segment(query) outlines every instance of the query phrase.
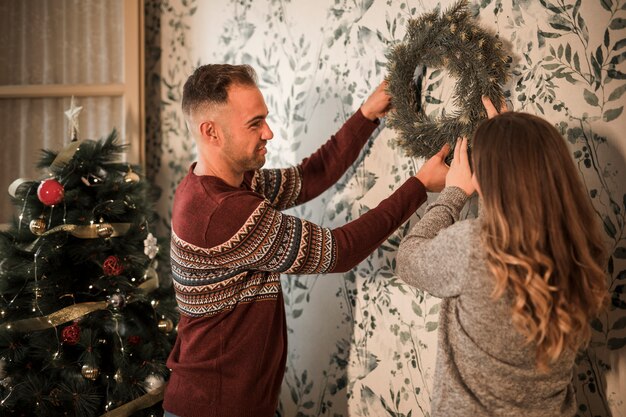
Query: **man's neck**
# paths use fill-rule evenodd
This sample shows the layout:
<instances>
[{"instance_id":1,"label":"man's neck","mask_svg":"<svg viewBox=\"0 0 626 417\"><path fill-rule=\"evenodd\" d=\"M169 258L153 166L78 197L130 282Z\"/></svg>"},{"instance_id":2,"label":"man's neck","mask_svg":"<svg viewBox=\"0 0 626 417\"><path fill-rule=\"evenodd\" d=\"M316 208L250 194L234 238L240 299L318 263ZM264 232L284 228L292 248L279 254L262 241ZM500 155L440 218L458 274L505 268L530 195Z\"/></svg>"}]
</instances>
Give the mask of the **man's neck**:
<instances>
[{"instance_id":1,"label":"man's neck","mask_svg":"<svg viewBox=\"0 0 626 417\"><path fill-rule=\"evenodd\" d=\"M242 184L244 175L232 172L229 170L219 169L219 167L202 160L203 159L199 159L196 164L193 171L195 175L200 176L213 176L221 179L227 184L237 188Z\"/></svg>"}]
</instances>

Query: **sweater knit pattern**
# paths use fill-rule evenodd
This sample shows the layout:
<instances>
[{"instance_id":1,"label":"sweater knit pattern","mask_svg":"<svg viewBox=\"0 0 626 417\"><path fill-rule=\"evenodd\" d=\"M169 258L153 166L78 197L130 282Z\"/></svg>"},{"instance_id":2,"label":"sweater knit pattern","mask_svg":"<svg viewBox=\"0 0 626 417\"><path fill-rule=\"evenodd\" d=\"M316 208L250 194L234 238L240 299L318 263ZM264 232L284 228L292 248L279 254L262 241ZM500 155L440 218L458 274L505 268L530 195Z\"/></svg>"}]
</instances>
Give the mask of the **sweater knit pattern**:
<instances>
[{"instance_id":1,"label":"sweater knit pattern","mask_svg":"<svg viewBox=\"0 0 626 417\"><path fill-rule=\"evenodd\" d=\"M423 186L414 178L409 179L389 198L356 220L333 230L279 212L311 200L336 183L358 156L361 149L378 124L368 120L359 110L322 147L295 167L280 169L264 169L246 172L240 185L228 184L218 177L195 174L195 163L177 188L172 209L172 227L171 256L175 290L181 315L178 327L178 337L166 364L172 371L163 402L163 409L182 417L274 417L287 357L287 330L283 296L278 274L314 274L349 270L364 258L416 210L426 197Z\"/></svg>"},{"instance_id":2,"label":"sweater knit pattern","mask_svg":"<svg viewBox=\"0 0 626 417\"><path fill-rule=\"evenodd\" d=\"M302 188L302 177L298 167L289 167L282 169L265 169L256 171L252 180L251 186L252 190L264 195L275 209L282 210L295 206Z\"/></svg>"},{"instance_id":3,"label":"sweater knit pattern","mask_svg":"<svg viewBox=\"0 0 626 417\"><path fill-rule=\"evenodd\" d=\"M239 303L277 297L280 290L280 275L277 271L289 270L294 272L319 273L332 269L336 261L337 247L330 230L292 216L285 215L273 209L269 201L263 200L236 234L223 244L210 248L202 248L184 241L172 231L171 249L172 271L177 300L181 313L191 317L210 316L233 308Z\"/></svg>"}]
</instances>

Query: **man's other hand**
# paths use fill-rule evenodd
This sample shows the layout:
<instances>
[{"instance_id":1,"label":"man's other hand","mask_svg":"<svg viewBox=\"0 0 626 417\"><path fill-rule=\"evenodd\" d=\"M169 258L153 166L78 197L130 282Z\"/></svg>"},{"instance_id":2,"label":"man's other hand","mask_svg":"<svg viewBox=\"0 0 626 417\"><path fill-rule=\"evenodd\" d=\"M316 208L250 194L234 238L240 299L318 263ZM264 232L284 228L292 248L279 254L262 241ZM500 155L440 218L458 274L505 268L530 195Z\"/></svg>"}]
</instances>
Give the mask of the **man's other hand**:
<instances>
[{"instance_id":1,"label":"man's other hand","mask_svg":"<svg viewBox=\"0 0 626 417\"><path fill-rule=\"evenodd\" d=\"M445 161L446 157L450 151L450 145L446 143L439 152L426 161L415 176L425 187L428 192L440 192L445 187L445 181L449 168Z\"/></svg>"},{"instance_id":2,"label":"man's other hand","mask_svg":"<svg viewBox=\"0 0 626 417\"><path fill-rule=\"evenodd\" d=\"M386 90L388 82L383 81L368 98L361 107L361 111L366 118L372 121L384 117L391 107L391 97Z\"/></svg>"}]
</instances>

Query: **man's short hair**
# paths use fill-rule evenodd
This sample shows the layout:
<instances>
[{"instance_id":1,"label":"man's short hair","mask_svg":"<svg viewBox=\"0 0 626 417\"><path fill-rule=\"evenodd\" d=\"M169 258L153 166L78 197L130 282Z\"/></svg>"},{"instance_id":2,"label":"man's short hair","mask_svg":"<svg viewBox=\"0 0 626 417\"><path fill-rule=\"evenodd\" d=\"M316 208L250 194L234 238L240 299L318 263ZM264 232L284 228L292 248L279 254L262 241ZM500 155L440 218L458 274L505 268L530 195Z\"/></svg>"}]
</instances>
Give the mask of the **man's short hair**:
<instances>
[{"instance_id":1,"label":"man's short hair","mask_svg":"<svg viewBox=\"0 0 626 417\"><path fill-rule=\"evenodd\" d=\"M250 86L256 86L256 74L253 68L248 65L208 64L197 68L185 83L183 89L182 108L183 112L187 117L200 106L209 105L217 105L227 103L228 95L227 89L232 85L236 84Z\"/></svg>"}]
</instances>

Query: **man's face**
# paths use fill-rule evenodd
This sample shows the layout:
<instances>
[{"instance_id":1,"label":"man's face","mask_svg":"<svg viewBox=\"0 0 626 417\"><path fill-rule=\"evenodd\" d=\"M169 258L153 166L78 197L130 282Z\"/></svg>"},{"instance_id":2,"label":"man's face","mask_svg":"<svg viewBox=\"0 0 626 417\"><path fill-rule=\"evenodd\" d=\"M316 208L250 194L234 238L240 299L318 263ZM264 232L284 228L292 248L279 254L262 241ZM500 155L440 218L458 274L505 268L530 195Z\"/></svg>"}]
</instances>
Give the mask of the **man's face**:
<instances>
[{"instance_id":1,"label":"man's face","mask_svg":"<svg viewBox=\"0 0 626 417\"><path fill-rule=\"evenodd\" d=\"M246 171L259 169L265 164L266 142L273 138L273 134L266 121L268 110L260 90L254 86L231 85L228 90L228 102L219 118L223 139L221 150L222 157L226 159L229 165L235 172L242 173Z\"/></svg>"}]
</instances>

